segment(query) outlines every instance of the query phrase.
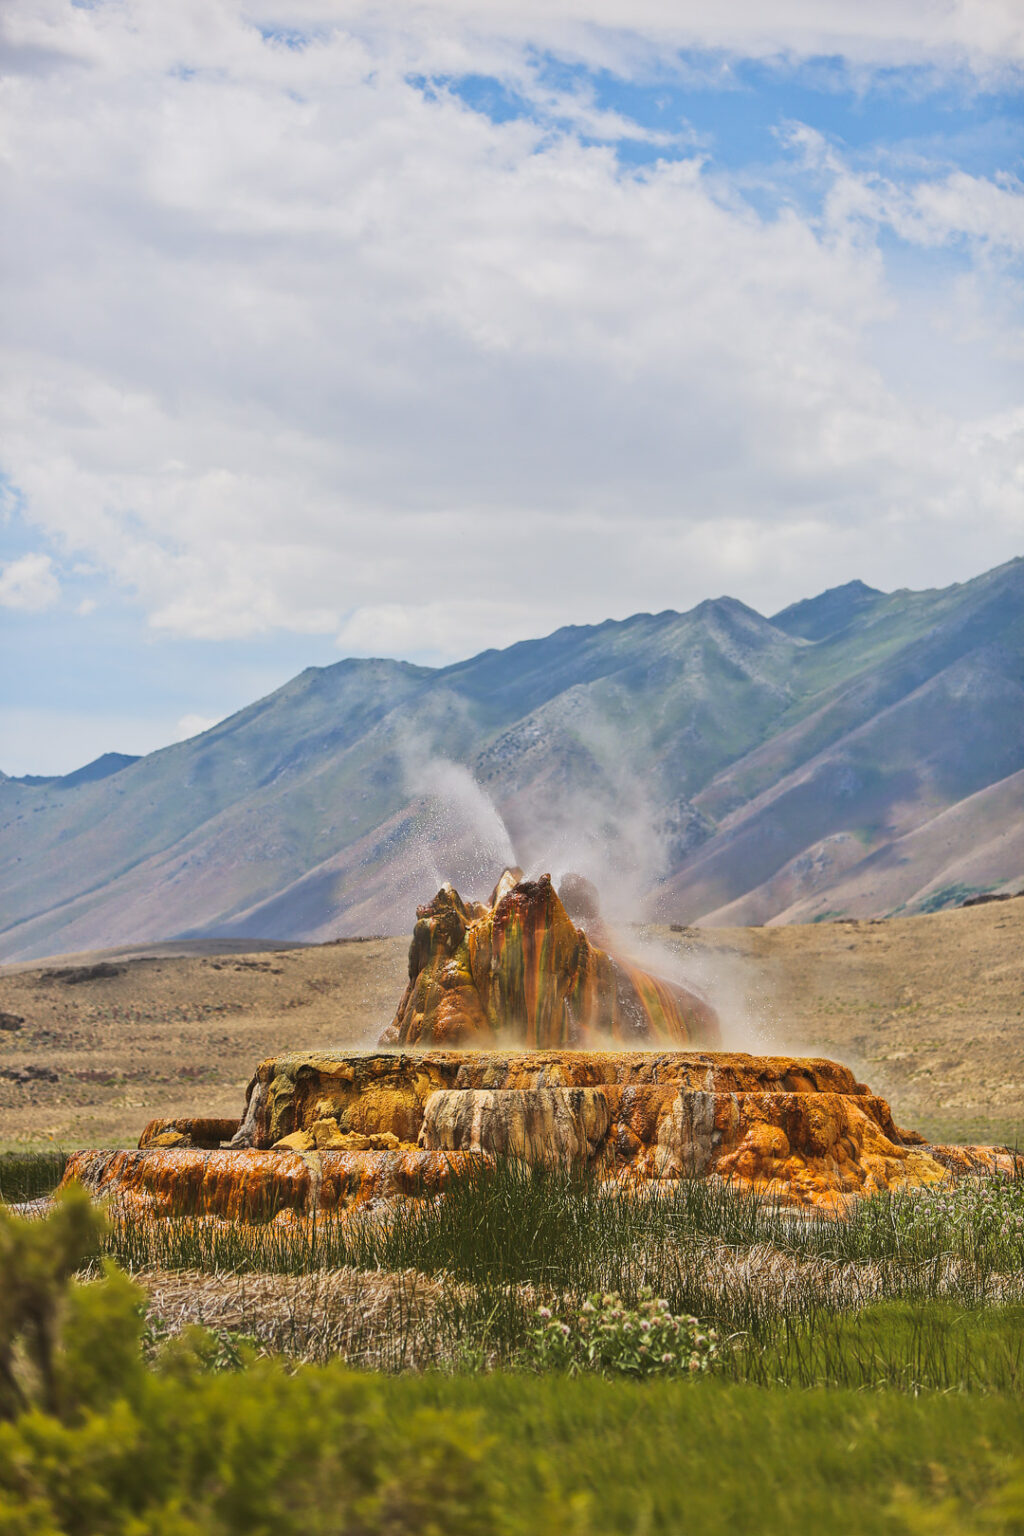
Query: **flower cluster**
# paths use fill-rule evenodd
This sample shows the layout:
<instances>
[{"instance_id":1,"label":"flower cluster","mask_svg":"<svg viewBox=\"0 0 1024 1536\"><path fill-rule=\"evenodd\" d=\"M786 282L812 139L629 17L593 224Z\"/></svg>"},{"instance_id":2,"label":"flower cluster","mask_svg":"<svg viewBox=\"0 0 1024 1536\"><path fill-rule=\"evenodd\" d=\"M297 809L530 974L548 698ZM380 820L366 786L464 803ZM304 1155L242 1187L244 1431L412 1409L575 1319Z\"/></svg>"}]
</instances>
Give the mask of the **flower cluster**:
<instances>
[{"instance_id":1,"label":"flower cluster","mask_svg":"<svg viewBox=\"0 0 1024 1536\"><path fill-rule=\"evenodd\" d=\"M885 1228L906 1248L920 1252L922 1256L946 1251L977 1260L983 1253L992 1260L1002 1260L1014 1265L1024 1262L1024 1180L995 1175L986 1177L964 1177L950 1184L900 1192L897 1196L864 1204L861 1225Z\"/></svg>"},{"instance_id":2,"label":"flower cluster","mask_svg":"<svg viewBox=\"0 0 1024 1536\"><path fill-rule=\"evenodd\" d=\"M717 1361L720 1340L714 1330L703 1329L695 1317L672 1315L667 1301L654 1298L649 1290L643 1291L636 1309L625 1306L618 1293L593 1294L579 1310L560 1314L547 1307L537 1309L537 1327L530 1333L530 1362L542 1368L559 1369L574 1373L584 1370L639 1375L707 1372Z\"/></svg>"}]
</instances>

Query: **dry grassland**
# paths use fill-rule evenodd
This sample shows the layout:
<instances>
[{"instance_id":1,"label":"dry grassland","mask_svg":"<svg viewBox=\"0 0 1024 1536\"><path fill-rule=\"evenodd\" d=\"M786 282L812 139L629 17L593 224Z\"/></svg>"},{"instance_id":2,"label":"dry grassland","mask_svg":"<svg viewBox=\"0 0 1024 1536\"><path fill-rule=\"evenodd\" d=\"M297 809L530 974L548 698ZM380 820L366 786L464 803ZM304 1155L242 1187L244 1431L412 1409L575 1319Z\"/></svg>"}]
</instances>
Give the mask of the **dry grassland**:
<instances>
[{"instance_id":1,"label":"dry grassland","mask_svg":"<svg viewBox=\"0 0 1024 1536\"><path fill-rule=\"evenodd\" d=\"M897 1123L919 1129L933 1140L1000 1140L1024 1146L1024 897L916 917L741 929L694 930L669 936L720 994L723 1009L745 1036L745 1048L820 1054L848 1062L873 1089L891 1100Z\"/></svg>"},{"instance_id":2,"label":"dry grassland","mask_svg":"<svg viewBox=\"0 0 1024 1536\"><path fill-rule=\"evenodd\" d=\"M23 1018L21 1027L0 1029L0 1147L132 1145L147 1118L188 1113L240 1114L247 1082L257 1060L285 1049L369 1046L392 1016L405 980L406 938L345 941L296 949L210 942L88 954L0 969L0 1014ZM679 952L684 971L707 988L726 1018L732 1044L755 1050L789 1050L828 1055L850 1062L873 1088L891 1098L897 1120L937 1139L1024 1140L1024 899L921 917L753 929L647 930L647 936Z\"/></svg>"},{"instance_id":3,"label":"dry grassland","mask_svg":"<svg viewBox=\"0 0 1024 1536\"><path fill-rule=\"evenodd\" d=\"M65 957L16 968L0 967L0 1011L25 1019L19 1030L0 1030L0 1074L23 1066L55 1072L58 1080L13 1081L0 1075L0 1149L54 1143L65 1147L134 1145L147 1118L194 1113L228 1116L241 1114L246 1086L258 1060L289 1049L369 1045L391 1019L404 982L408 939L383 939L284 949L223 944L156 946L144 951L105 951ZM98 964L113 974L81 977Z\"/></svg>"},{"instance_id":4,"label":"dry grassland","mask_svg":"<svg viewBox=\"0 0 1024 1536\"><path fill-rule=\"evenodd\" d=\"M137 1270L132 1277L148 1291L150 1327L172 1335L193 1324L250 1338L269 1350L312 1361L323 1361L340 1354L354 1364L373 1369L425 1369L457 1363L460 1350L471 1347L465 1319L473 1312L474 1287L446 1278L443 1282L414 1270L315 1269L306 1274L152 1268ZM688 1253L679 1253L679 1275L700 1271L704 1306L717 1317L741 1314L745 1307L791 1315L818 1309L825 1315L864 1307L893 1298L893 1265L841 1262L817 1256L801 1257L766 1241L743 1249L709 1238ZM935 1296L962 1304L962 1292L970 1282L969 1266L951 1256L939 1266L929 1265ZM1024 1296L1024 1275L1019 1272L989 1276L985 1297L989 1305L1020 1305ZM539 1303L551 1297L528 1283L513 1286L514 1306L531 1319ZM499 1362L484 1349L489 1365Z\"/></svg>"}]
</instances>

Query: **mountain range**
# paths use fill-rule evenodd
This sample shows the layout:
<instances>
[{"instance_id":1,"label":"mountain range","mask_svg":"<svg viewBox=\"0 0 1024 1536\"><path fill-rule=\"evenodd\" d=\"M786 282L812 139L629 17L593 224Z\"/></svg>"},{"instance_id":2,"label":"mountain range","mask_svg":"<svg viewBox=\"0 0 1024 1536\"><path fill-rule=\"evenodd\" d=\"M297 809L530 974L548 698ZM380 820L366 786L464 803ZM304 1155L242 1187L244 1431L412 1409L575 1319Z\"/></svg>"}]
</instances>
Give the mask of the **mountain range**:
<instances>
[{"instance_id":1,"label":"mountain range","mask_svg":"<svg viewBox=\"0 0 1024 1536\"><path fill-rule=\"evenodd\" d=\"M61 779L0 779L0 958L15 959L188 935L313 940L358 933L409 930L416 907L447 877L467 894L484 894L504 863L515 861L531 872L579 870L597 882L610 914L686 924L751 924L933 910L973 894L1024 884L1024 560L943 590L880 592L856 580L766 618L733 598L557 632L439 669L380 659L351 659L305 671L277 691L196 737L137 759L112 753Z\"/></svg>"}]
</instances>

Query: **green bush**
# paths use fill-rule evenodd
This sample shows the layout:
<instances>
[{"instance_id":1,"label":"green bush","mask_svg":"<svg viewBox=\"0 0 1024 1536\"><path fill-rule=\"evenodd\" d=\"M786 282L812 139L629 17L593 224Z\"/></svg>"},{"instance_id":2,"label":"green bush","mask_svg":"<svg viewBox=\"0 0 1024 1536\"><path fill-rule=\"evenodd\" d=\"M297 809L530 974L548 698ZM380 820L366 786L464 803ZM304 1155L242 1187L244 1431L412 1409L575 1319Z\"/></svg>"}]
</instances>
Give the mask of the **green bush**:
<instances>
[{"instance_id":1,"label":"green bush","mask_svg":"<svg viewBox=\"0 0 1024 1536\"><path fill-rule=\"evenodd\" d=\"M430 1533L473 1536L485 1529L500 1529L500 1502L486 1462L491 1443L478 1416L461 1412L441 1416L420 1408L397 1425L374 1379L337 1370L307 1370L296 1378L265 1362L239 1374L182 1373L179 1362L173 1373L146 1372L134 1403L120 1397L69 1422L33 1409L0 1428L0 1533L39 1536L136 1536L156 1532L172 1536L332 1534L407 1536Z\"/></svg>"},{"instance_id":2,"label":"green bush","mask_svg":"<svg viewBox=\"0 0 1024 1536\"><path fill-rule=\"evenodd\" d=\"M28 1220L0 1208L0 1417L10 1417L36 1403L49 1412L67 1412L80 1405L90 1405L110 1389L123 1390L137 1361L142 1327L142 1293L110 1265L103 1284L87 1288L69 1286L69 1279L98 1251L105 1225L84 1191L74 1187L62 1192L46 1220Z\"/></svg>"},{"instance_id":3,"label":"green bush","mask_svg":"<svg viewBox=\"0 0 1024 1536\"><path fill-rule=\"evenodd\" d=\"M0 1210L0 1417L0 1532L5 1536L193 1536L199 1533L322 1532L398 1536L444 1532L462 1536L498 1526L500 1510L484 1463L489 1441L475 1418L459 1413L445 1418L417 1409L399 1434L371 1378L341 1373L326 1379L308 1373L300 1382L242 1349L224 1358L224 1340L197 1328L156 1348L151 1369L143 1356L145 1294L107 1261L101 1279L76 1283L72 1276L98 1250L105 1224L82 1189L70 1187L44 1220L28 1220ZM224 1364L249 1366L227 1375Z\"/></svg>"},{"instance_id":4,"label":"green bush","mask_svg":"<svg viewBox=\"0 0 1024 1536\"><path fill-rule=\"evenodd\" d=\"M705 1373L714 1365L720 1348L716 1331L702 1328L697 1318L672 1315L668 1302L645 1292L636 1308L626 1307L618 1293L593 1294L579 1310L539 1308L536 1315L538 1325L531 1332L525 1358L541 1369L562 1370L574 1374L582 1370L637 1376Z\"/></svg>"},{"instance_id":5,"label":"green bush","mask_svg":"<svg viewBox=\"0 0 1024 1536\"><path fill-rule=\"evenodd\" d=\"M917 904L917 910L922 913L933 913L961 905L969 897L993 888L968 885L961 882L954 882L936 890Z\"/></svg>"}]
</instances>

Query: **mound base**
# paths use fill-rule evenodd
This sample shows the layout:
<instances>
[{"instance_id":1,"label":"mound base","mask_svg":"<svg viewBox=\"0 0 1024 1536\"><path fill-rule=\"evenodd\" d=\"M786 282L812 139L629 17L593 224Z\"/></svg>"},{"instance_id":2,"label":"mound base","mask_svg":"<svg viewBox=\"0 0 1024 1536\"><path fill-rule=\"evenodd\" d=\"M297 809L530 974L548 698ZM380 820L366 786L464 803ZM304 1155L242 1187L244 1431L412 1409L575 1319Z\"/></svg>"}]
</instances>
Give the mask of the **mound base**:
<instances>
[{"instance_id":1,"label":"mound base","mask_svg":"<svg viewBox=\"0 0 1024 1536\"><path fill-rule=\"evenodd\" d=\"M850 1198L905 1185L924 1186L950 1178L950 1171L1011 1171L1015 1157L1005 1148L938 1147L894 1125L889 1106L841 1064L825 1060L700 1051L643 1052L483 1051L375 1052L331 1056L306 1052L263 1061L253 1079L241 1123L193 1119L149 1123L137 1151L73 1155L66 1173L99 1194L116 1194L159 1215L201 1214L242 1220L318 1210L342 1214L377 1201L435 1195L468 1168L502 1155L548 1165L581 1164L610 1180L718 1177L794 1206L841 1209Z\"/></svg>"}]
</instances>

